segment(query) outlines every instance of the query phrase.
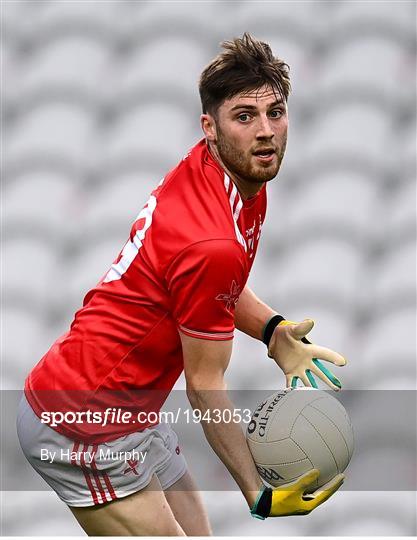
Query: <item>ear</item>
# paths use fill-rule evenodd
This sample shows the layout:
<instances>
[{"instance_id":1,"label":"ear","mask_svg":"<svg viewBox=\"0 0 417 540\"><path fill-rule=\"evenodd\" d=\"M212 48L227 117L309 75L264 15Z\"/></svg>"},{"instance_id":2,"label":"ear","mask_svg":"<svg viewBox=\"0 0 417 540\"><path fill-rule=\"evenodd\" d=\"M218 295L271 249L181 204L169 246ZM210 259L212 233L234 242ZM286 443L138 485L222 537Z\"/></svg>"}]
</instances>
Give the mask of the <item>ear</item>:
<instances>
[{"instance_id":1,"label":"ear","mask_svg":"<svg viewBox=\"0 0 417 540\"><path fill-rule=\"evenodd\" d=\"M217 138L216 126L215 122L214 117L209 114L202 114L200 118L201 126L207 141L211 142L215 142Z\"/></svg>"}]
</instances>

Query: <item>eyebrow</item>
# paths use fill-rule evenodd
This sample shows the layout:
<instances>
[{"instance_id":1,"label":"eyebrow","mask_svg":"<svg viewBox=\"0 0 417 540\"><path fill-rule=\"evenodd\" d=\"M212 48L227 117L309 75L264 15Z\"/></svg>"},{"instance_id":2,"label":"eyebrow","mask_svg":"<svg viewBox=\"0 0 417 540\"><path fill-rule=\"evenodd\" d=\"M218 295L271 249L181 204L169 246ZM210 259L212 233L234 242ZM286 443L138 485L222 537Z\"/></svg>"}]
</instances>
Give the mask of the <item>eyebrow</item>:
<instances>
[{"instance_id":1,"label":"eyebrow","mask_svg":"<svg viewBox=\"0 0 417 540\"><path fill-rule=\"evenodd\" d=\"M254 105L244 104L240 104L236 105L230 109L230 112L232 112L239 109L256 110L258 108ZM281 105L284 103L283 100L279 100L281 101L276 101L274 102L268 107L269 109L278 106L276 105Z\"/></svg>"}]
</instances>

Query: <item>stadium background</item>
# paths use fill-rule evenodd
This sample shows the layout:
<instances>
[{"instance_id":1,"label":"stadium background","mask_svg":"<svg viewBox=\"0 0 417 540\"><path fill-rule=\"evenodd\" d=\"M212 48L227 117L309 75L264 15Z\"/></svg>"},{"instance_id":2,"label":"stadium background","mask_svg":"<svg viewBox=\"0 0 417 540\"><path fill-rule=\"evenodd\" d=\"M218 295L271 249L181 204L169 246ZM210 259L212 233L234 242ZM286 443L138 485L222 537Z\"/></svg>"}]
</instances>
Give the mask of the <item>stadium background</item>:
<instances>
[{"instance_id":1,"label":"stadium background","mask_svg":"<svg viewBox=\"0 0 417 540\"><path fill-rule=\"evenodd\" d=\"M3 126L2 239L3 312L2 331L2 389L21 389L26 375L56 337L65 331L86 290L104 273L125 242L131 223L154 186L200 137L197 79L202 69L218 51L219 42L248 31L270 43L275 53L291 65L293 92L289 102L291 124L288 149L279 178L269 185L269 211L250 284L260 296L288 317L296 320L308 316L317 320L312 339L344 353L351 363L340 375L346 389L415 389L415 280L416 265L415 126L416 75L415 2L90 2L16 1L2 4L2 109ZM216 535L407 535L415 534L415 493L345 491L307 518L260 522L250 519L239 493L204 493ZM3 492L3 533L9 535L83 534L65 507L52 492ZM262 346L239 334L227 379L230 388L282 388L284 379L266 358ZM398 419L406 433L406 419Z\"/></svg>"}]
</instances>

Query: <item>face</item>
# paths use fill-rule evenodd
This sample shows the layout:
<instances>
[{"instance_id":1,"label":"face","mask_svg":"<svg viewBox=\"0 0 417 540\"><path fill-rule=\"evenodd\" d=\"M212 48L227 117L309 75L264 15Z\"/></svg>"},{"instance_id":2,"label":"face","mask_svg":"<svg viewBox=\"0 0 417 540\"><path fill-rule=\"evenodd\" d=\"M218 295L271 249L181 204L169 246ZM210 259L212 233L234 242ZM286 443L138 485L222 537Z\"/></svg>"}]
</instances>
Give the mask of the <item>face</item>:
<instances>
[{"instance_id":1,"label":"face","mask_svg":"<svg viewBox=\"0 0 417 540\"><path fill-rule=\"evenodd\" d=\"M224 165L233 176L245 184L261 184L274 178L278 173L286 147L288 122L286 102L281 100L279 93L275 94L270 86L265 86L259 89L243 93L225 101L219 108L215 117L208 115L203 115L203 129L209 142L215 150ZM207 124L204 123L204 117L207 117Z\"/></svg>"}]
</instances>

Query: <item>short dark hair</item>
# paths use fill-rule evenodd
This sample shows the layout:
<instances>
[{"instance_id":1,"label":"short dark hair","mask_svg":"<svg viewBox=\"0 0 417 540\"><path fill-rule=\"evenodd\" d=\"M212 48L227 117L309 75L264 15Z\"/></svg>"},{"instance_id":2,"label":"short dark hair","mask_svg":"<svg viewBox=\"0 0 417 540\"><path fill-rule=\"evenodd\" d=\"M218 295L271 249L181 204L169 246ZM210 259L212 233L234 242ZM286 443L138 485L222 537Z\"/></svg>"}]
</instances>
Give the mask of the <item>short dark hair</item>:
<instances>
[{"instance_id":1,"label":"short dark hair","mask_svg":"<svg viewBox=\"0 0 417 540\"><path fill-rule=\"evenodd\" d=\"M203 113L215 114L219 106L225 101L244 91L256 90L267 84L271 86L273 90L279 94L283 100L287 101L291 88L289 73L289 66L282 60L274 56L269 45L253 37L246 31L241 38L236 38L231 41L225 41L221 45L225 50L216 57L202 72L199 83L199 89Z\"/></svg>"}]
</instances>

